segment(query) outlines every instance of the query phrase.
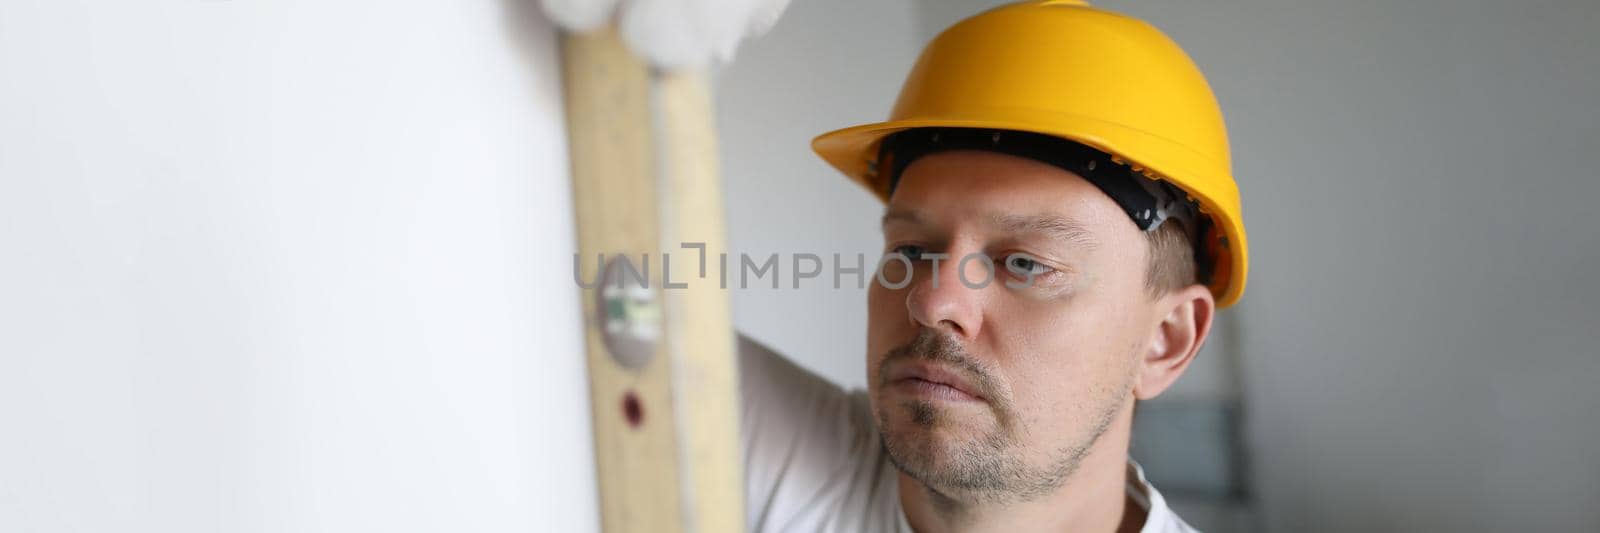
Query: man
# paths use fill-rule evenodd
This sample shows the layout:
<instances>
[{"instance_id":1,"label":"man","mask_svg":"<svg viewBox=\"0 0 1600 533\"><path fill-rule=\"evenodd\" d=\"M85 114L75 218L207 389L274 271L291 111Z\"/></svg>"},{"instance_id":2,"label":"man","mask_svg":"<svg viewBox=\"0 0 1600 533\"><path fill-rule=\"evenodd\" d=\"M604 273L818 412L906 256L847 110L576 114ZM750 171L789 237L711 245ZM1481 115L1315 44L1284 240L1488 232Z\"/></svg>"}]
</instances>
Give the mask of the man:
<instances>
[{"instance_id":1,"label":"man","mask_svg":"<svg viewBox=\"0 0 1600 533\"><path fill-rule=\"evenodd\" d=\"M909 76L889 121L826 133L813 143L821 157L887 201L882 223L885 257L868 292L867 392L845 393L746 339L740 340L749 518L751 531L1086 532L1190 532L1127 456L1134 402L1158 396L1180 376L1204 344L1216 309L1238 300L1245 282L1245 239L1221 115L1205 80L1181 49L1148 24L1075 1L1045 0L1008 5L958 23L930 43Z\"/></svg>"}]
</instances>

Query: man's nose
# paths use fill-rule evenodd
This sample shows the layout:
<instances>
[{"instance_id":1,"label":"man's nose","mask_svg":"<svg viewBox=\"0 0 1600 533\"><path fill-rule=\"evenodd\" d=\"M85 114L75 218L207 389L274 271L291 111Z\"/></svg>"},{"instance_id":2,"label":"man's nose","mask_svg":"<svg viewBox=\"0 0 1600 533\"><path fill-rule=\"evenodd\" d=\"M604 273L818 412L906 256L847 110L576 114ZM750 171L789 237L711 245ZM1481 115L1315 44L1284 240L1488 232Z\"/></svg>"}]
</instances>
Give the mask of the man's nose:
<instances>
[{"instance_id":1,"label":"man's nose","mask_svg":"<svg viewBox=\"0 0 1600 533\"><path fill-rule=\"evenodd\" d=\"M989 292L987 286L993 283L992 262L981 252L952 250L938 260L937 268L933 268L933 260L927 257L921 259L930 275L915 280L907 294L906 301L911 319L922 326L946 332L963 340L972 340L979 334L982 326L984 302Z\"/></svg>"}]
</instances>

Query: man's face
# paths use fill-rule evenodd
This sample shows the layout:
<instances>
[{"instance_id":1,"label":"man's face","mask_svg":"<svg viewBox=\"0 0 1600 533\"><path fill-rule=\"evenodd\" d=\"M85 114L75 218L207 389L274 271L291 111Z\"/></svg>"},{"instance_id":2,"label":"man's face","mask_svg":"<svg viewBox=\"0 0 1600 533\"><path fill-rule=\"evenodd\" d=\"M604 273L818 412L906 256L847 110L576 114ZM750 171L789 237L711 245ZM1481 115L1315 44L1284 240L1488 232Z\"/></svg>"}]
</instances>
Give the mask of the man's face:
<instances>
[{"instance_id":1,"label":"man's face","mask_svg":"<svg viewBox=\"0 0 1600 533\"><path fill-rule=\"evenodd\" d=\"M884 261L880 280L869 289L868 378L873 409L891 459L910 476L944 494L993 499L1030 498L1060 487L1096 440L1129 406L1138 353L1148 344L1154 306L1144 284L1148 250L1143 234L1111 199L1077 175L1037 161L989 152L955 151L924 156L907 168L887 208L883 227L886 253L922 254L908 272L903 262ZM948 254L933 269L929 254ZM894 289L909 274L911 283Z\"/></svg>"}]
</instances>

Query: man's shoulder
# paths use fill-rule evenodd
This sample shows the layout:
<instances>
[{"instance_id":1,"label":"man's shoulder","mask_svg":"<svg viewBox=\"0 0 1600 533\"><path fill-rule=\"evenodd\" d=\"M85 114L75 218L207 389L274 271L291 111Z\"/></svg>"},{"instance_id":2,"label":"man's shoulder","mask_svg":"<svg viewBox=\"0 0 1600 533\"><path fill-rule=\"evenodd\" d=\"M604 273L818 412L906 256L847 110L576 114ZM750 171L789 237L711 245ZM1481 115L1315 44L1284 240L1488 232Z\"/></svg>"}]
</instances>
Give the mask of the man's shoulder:
<instances>
[{"instance_id":1,"label":"man's shoulder","mask_svg":"<svg viewBox=\"0 0 1600 533\"><path fill-rule=\"evenodd\" d=\"M753 531L898 531L898 505L894 471L881 447L865 391L849 391L808 371L756 341L741 335L737 341L740 361L742 430L745 455L748 530Z\"/></svg>"},{"instance_id":2,"label":"man's shoulder","mask_svg":"<svg viewBox=\"0 0 1600 533\"><path fill-rule=\"evenodd\" d=\"M1148 481L1141 466L1130 458L1128 462L1127 491L1130 498L1146 511L1145 525L1140 529L1141 533L1199 533L1196 529L1184 522L1168 505L1161 493Z\"/></svg>"},{"instance_id":3,"label":"man's shoulder","mask_svg":"<svg viewBox=\"0 0 1600 533\"><path fill-rule=\"evenodd\" d=\"M839 462L858 461L879 453L876 429L872 422L869 403L864 391L845 389L805 369L753 339L740 335L738 339L742 425L748 436L758 438L754 445L786 447L805 445L806 450L794 452L807 454L815 462Z\"/></svg>"}]
</instances>

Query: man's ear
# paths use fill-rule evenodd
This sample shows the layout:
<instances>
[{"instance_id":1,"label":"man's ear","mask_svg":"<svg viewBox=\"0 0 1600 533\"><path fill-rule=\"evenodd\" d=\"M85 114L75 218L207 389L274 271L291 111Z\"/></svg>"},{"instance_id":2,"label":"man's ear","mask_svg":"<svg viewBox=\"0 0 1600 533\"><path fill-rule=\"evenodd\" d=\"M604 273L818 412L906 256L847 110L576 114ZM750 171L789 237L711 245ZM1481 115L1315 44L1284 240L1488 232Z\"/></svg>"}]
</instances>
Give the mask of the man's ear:
<instances>
[{"instance_id":1,"label":"man's ear","mask_svg":"<svg viewBox=\"0 0 1600 533\"><path fill-rule=\"evenodd\" d=\"M1157 321L1152 327L1149 339L1139 361L1134 390L1135 397L1140 400L1149 400L1159 395L1175 382L1193 360L1205 342L1212 324L1215 311L1215 300L1209 289L1202 285L1193 284L1160 297L1156 302Z\"/></svg>"}]
</instances>

